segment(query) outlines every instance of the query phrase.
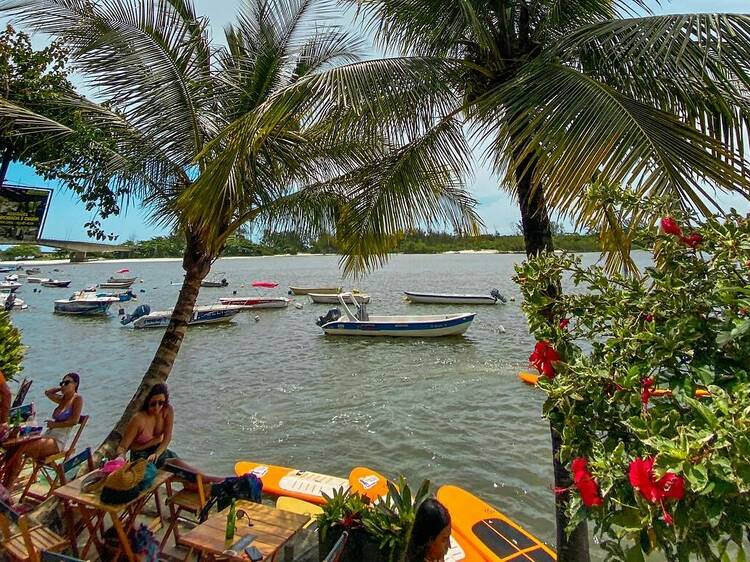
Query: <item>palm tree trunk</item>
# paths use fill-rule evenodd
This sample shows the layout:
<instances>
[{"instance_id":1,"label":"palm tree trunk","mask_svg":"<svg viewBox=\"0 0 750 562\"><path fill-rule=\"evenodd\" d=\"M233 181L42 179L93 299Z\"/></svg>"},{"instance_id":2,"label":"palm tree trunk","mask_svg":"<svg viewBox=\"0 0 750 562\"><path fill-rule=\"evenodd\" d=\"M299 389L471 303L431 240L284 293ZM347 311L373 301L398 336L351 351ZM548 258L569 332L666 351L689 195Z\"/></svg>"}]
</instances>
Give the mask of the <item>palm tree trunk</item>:
<instances>
[{"instance_id":1,"label":"palm tree trunk","mask_svg":"<svg viewBox=\"0 0 750 562\"><path fill-rule=\"evenodd\" d=\"M202 251L202 245L198 236L188 233L187 244L183 260L183 267L186 273L171 319L153 359L138 388L115 426L106 439L97 450L98 458L105 457L112 458L129 421L141 405L151 387L155 384L165 382L169 376L185 335L189 320L192 314L199 293L201 282L209 272L214 258Z\"/></svg>"},{"instance_id":2,"label":"palm tree trunk","mask_svg":"<svg viewBox=\"0 0 750 562\"><path fill-rule=\"evenodd\" d=\"M532 189L535 166L535 159L533 155L526 158L522 165L516 171L516 180L526 253L529 258L544 252L550 252L554 250L551 225L543 188ZM555 509L556 531L556 546L559 562L590 562L588 529L585 521L580 524L569 535L565 532L569 522L566 513L567 496L563 495L556 495ZM555 422L559 419L553 410L550 414L550 425L554 481L555 489L569 488L572 483L570 473L560 461L561 437ZM550 297L554 298L560 295L561 288L551 283L547 291Z\"/></svg>"}]
</instances>

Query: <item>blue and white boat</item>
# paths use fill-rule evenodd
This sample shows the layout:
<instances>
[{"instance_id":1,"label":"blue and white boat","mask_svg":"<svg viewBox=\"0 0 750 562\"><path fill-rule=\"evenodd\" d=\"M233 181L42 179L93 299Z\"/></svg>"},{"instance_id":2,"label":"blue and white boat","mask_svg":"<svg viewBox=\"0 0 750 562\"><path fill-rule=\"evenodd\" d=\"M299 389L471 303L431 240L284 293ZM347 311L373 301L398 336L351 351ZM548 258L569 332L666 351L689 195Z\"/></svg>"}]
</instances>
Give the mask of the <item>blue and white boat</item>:
<instances>
[{"instance_id":1,"label":"blue and white boat","mask_svg":"<svg viewBox=\"0 0 750 562\"><path fill-rule=\"evenodd\" d=\"M54 301L54 312L60 314L85 315L106 315L111 305L120 300L115 297L99 297L93 294L89 297L81 297L81 293L77 293L66 299L62 299Z\"/></svg>"},{"instance_id":2,"label":"blue and white boat","mask_svg":"<svg viewBox=\"0 0 750 562\"><path fill-rule=\"evenodd\" d=\"M414 337L434 337L460 335L466 333L477 313L461 313L437 315L391 316L371 316L367 313L365 304L355 304L357 311L355 315L349 308L346 301L347 293L338 294L340 304L346 314L344 318L338 308L330 310L326 316L321 316L316 323L323 329L326 334L338 335Z\"/></svg>"},{"instance_id":3,"label":"blue and white boat","mask_svg":"<svg viewBox=\"0 0 750 562\"><path fill-rule=\"evenodd\" d=\"M504 304L506 299L497 289L493 289L488 295L465 294L446 294L405 291L406 299L413 303L440 304L474 304L493 305L499 302Z\"/></svg>"},{"instance_id":4,"label":"blue and white boat","mask_svg":"<svg viewBox=\"0 0 750 562\"><path fill-rule=\"evenodd\" d=\"M195 306L192 316L188 323L190 325L223 323L231 321L244 308L239 306L217 305L209 305L205 306ZM171 320L173 311L159 311L149 312L141 316L135 314L130 317L126 317L120 322L124 325L131 323L135 329L155 328L163 328L168 326Z\"/></svg>"}]
</instances>

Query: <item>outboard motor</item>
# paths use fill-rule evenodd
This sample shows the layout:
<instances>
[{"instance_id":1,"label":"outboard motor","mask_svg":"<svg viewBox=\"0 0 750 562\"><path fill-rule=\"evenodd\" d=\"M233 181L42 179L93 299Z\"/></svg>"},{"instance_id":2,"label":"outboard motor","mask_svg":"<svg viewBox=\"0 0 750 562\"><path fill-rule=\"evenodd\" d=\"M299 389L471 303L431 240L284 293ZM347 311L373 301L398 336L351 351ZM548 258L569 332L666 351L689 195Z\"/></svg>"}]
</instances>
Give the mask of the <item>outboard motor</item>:
<instances>
[{"instance_id":1,"label":"outboard motor","mask_svg":"<svg viewBox=\"0 0 750 562\"><path fill-rule=\"evenodd\" d=\"M338 308L334 308L329 310L325 316L320 316L318 320L316 321L316 325L321 327L330 322L336 321L341 317L341 313Z\"/></svg>"},{"instance_id":2,"label":"outboard motor","mask_svg":"<svg viewBox=\"0 0 750 562\"><path fill-rule=\"evenodd\" d=\"M143 304L136 307L132 314L125 315L121 320L121 324L124 325L130 324L130 323L143 316L149 315L151 310L149 305Z\"/></svg>"},{"instance_id":3,"label":"outboard motor","mask_svg":"<svg viewBox=\"0 0 750 562\"><path fill-rule=\"evenodd\" d=\"M226 287L228 286L228 282L226 278L223 278L221 281L221 285L222 287Z\"/></svg>"},{"instance_id":4,"label":"outboard motor","mask_svg":"<svg viewBox=\"0 0 750 562\"><path fill-rule=\"evenodd\" d=\"M503 304L507 304L507 299L500 293L498 289L492 289L490 293L490 295Z\"/></svg>"}]
</instances>

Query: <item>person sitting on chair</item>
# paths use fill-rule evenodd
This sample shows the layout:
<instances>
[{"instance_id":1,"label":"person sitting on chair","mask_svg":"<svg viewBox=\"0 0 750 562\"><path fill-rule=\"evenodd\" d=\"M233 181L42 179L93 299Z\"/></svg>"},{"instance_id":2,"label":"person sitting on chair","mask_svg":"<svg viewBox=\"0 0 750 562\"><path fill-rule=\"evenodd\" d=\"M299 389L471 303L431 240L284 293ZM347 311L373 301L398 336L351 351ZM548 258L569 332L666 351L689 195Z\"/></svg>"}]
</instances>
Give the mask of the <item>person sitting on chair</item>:
<instances>
[{"instance_id":1,"label":"person sitting on chair","mask_svg":"<svg viewBox=\"0 0 750 562\"><path fill-rule=\"evenodd\" d=\"M83 406L83 398L78 392L80 378L78 374L72 372L65 375L59 385L46 390L45 394L49 399L57 404L52 415L52 419L47 421L47 430L39 439L25 443L10 451L6 464L2 483L6 488L10 488L22 469L24 458L28 457L39 460L51 455L65 451L71 433L71 429L79 423Z\"/></svg>"}]
</instances>

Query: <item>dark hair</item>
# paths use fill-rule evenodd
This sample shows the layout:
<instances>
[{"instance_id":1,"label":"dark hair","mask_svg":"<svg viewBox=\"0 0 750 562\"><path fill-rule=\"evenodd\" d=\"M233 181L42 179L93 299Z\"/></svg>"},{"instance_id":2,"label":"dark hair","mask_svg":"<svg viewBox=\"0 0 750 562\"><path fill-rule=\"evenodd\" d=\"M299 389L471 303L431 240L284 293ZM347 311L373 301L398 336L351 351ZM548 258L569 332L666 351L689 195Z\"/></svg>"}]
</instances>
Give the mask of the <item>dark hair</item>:
<instances>
[{"instance_id":1,"label":"dark hair","mask_svg":"<svg viewBox=\"0 0 750 562\"><path fill-rule=\"evenodd\" d=\"M70 372L65 375L65 377L68 377L74 381L75 389L76 393L77 392L79 387L80 381L80 377L78 373L74 372Z\"/></svg>"},{"instance_id":2,"label":"dark hair","mask_svg":"<svg viewBox=\"0 0 750 562\"><path fill-rule=\"evenodd\" d=\"M157 383L150 389L142 405L141 406L140 411L144 411L148 410L151 399L155 396L161 394L165 395L166 403L167 405L169 402L169 394L168 389L166 384L161 383Z\"/></svg>"},{"instance_id":3,"label":"dark hair","mask_svg":"<svg viewBox=\"0 0 750 562\"><path fill-rule=\"evenodd\" d=\"M407 548L405 562L424 562L427 551L430 545L445 528L451 524L451 518L449 513L445 507L436 499L432 498L428 498L421 503L417 510L414 523L411 531Z\"/></svg>"}]
</instances>

